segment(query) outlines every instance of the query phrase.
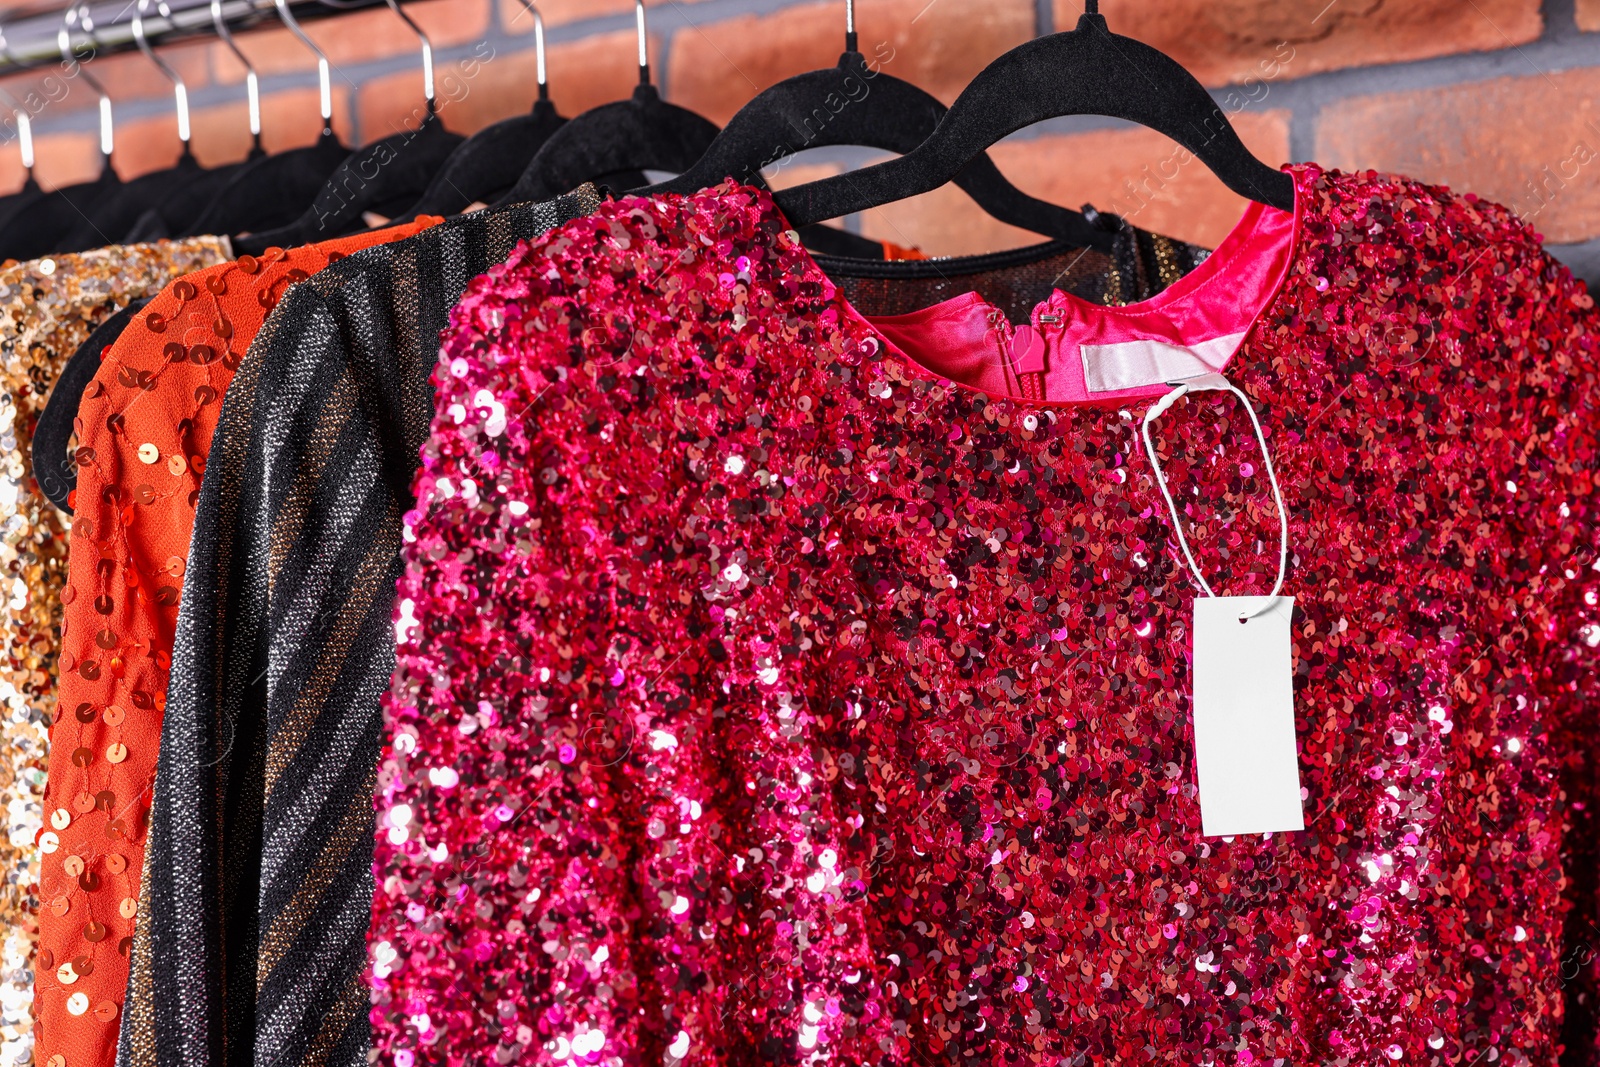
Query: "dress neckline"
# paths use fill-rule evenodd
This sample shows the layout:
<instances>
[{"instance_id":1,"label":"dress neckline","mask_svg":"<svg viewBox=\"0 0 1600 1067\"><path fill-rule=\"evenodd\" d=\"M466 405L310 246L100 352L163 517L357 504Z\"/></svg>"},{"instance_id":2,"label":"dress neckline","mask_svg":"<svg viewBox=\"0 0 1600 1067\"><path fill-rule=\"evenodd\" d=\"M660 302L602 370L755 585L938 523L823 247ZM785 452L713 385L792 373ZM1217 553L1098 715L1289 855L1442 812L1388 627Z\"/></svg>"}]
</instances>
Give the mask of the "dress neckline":
<instances>
[{"instance_id":1,"label":"dress neckline","mask_svg":"<svg viewBox=\"0 0 1600 1067\"><path fill-rule=\"evenodd\" d=\"M1297 176L1295 208L1291 213L1252 201L1218 249L1195 269L1158 294L1134 304L1105 307L1059 289L1034 308L1028 324L1013 325L977 292L968 292L911 313L885 316L867 315L855 308L802 247L808 270L833 293L847 318L869 333L869 340L916 375L992 396L1045 406L1110 403L1162 395L1177 381L1225 370L1255 327L1271 311L1284 290L1300 246L1305 198Z\"/></svg>"}]
</instances>

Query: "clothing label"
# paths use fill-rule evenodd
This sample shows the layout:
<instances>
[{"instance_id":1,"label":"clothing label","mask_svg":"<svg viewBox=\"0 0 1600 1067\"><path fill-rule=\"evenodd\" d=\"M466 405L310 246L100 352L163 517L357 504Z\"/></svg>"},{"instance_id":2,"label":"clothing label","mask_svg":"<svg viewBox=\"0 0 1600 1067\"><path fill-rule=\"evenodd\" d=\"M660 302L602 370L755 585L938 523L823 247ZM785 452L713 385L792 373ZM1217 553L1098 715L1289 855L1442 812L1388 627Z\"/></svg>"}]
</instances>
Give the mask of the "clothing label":
<instances>
[{"instance_id":1,"label":"clothing label","mask_svg":"<svg viewBox=\"0 0 1600 1067\"><path fill-rule=\"evenodd\" d=\"M1154 339L1126 341L1109 344L1086 344L1079 346L1085 374L1085 386L1090 394L1148 387L1163 383L1170 384L1220 372L1244 340L1246 333L1240 332L1184 346Z\"/></svg>"},{"instance_id":2,"label":"clothing label","mask_svg":"<svg viewBox=\"0 0 1600 1067\"><path fill-rule=\"evenodd\" d=\"M1193 723L1203 836L1216 837L1304 830L1293 704L1291 626L1294 602L1292 597L1200 597L1195 600L1193 636Z\"/></svg>"}]
</instances>

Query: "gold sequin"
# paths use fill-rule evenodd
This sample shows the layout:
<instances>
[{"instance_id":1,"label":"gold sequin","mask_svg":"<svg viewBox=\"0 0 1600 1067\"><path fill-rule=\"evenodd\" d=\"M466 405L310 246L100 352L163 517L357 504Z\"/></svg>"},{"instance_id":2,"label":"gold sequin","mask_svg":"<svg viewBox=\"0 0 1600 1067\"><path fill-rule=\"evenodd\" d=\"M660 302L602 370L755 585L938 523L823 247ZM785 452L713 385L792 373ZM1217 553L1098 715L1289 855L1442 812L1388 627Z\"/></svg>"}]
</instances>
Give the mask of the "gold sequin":
<instances>
[{"instance_id":1,"label":"gold sequin","mask_svg":"<svg viewBox=\"0 0 1600 1067\"><path fill-rule=\"evenodd\" d=\"M8 561L7 603L0 609L0 633L9 684L0 699L0 809L7 814L6 833L0 834L0 1052L0 1064L32 1062L35 919L30 914L27 887L41 883L40 856L58 850L60 838L51 831L34 842L45 823L43 796L47 763L47 726L55 709L56 662L68 539L62 515L44 498L35 480L31 443L36 422L60 370L100 323L130 301L153 295L175 277L227 260L228 248L221 238L196 239L112 248L0 267L0 426L0 499L8 500L0 530L0 562ZM73 457L68 453L54 459L59 468L38 470L42 479L72 469ZM72 809L82 812L81 799L70 792Z\"/></svg>"},{"instance_id":2,"label":"gold sequin","mask_svg":"<svg viewBox=\"0 0 1600 1067\"><path fill-rule=\"evenodd\" d=\"M137 451L137 456L141 462L148 465L156 463L160 456L160 452L156 445L147 442L140 445Z\"/></svg>"}]
</instances>

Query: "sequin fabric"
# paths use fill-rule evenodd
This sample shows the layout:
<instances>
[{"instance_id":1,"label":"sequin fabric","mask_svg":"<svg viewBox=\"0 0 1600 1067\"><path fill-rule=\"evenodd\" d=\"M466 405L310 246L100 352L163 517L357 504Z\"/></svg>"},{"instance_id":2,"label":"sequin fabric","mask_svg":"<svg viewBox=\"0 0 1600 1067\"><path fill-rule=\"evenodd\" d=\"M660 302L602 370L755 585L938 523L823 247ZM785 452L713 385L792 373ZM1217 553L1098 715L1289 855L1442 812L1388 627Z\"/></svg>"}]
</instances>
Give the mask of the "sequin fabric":
<instances>
[{"instance_id":1,"label":"sequin fabric","mask_svg":"<svg viewBox=\"0 0 1600 1067\"><path fill-rule=\"evenodd\" d=\"M113 1063L139 901L148 803L155 776L175 628L198 495L223 397L257 331L287 290L330 264L374 244L406 238L442 220L426 216L412 224L222 263L170 282L107 350L80 403L75 506L62 611L58 718L51 731L52 761L45 796L54 850L43 859L36 1001L38 1058L70 1067L107 1067Z\"/></svg>"},{"instance_id":2,"label":"sequin fabric","mask_svg":"<svg viewBox=\"0 0 1600 1067\"><path fill-rule=\"evenodd\" d=\"M225 394L210 450L188 550L145 846L146 864L116 1058L122 1067L366 1067L370 1062L369 989L363 975L372 896L372 799L383 735L381 702L394 668L393 612L403 515L434 409L430 376L450 310L475 276L504 261L517 244L596 207L599 194L587 186L554 201L462 215L402 241L373 246L332 264L289 290L257 334Z\"/></svg>"},{"instance_id":3,"label":"sequin fabric","mask_svg":"<svg viewBox=\"0 0 1600 1067\"><path fill-rule=\"evenodd\" d=\"M625 199L536 242L468 291L435 372L439 409L409 515L380 791L372 954L375 1039L385 1063L584 1064L1543 1064L1592 1061L1593 881L1593 788L1597 351L1591 298L1506 208L1397 178L1296 168L1299 228L1287 275L1226 371L1257 405L1291 512L1296 711L1308 830L1262 838L1202 838L1188 716L1190 610L1195 593L1136 432L1145 404L1051 405L986 395L905 365L846 307L762 193L730 185L688 198ZM1202 569L1237 594L1266 593L1276 568L1277 521L1252 430L1234 402L1189 398L1163 418L1158 440Z\"/></svg>"},{"instance_id":4,"label":"sequin fabric","mask_svg":"<svg viewBox=\"0 0 1600 1067\"><path fill-rule=\"evenodd\" d=\"M63 517L37 488L30 458L33 429L57 374L98 323L130 301L153 292L173 276L214 263L229 254L225 239L207 238L110 248L0 267L0 445L4 450L0 487L0 558L7 576L4 614L6 657L0 675L0 697L4 718L0 772L7 831L0 848L5 870L0 915L6 938L0 960L0 1065L27 1064L33 1061L32 985L37 928L36 897L40 851L53 848L41 806L47 767L47 728L55 709L55 680L61 588L66 571L66 532Z\"/></svg>"}]
</instances>

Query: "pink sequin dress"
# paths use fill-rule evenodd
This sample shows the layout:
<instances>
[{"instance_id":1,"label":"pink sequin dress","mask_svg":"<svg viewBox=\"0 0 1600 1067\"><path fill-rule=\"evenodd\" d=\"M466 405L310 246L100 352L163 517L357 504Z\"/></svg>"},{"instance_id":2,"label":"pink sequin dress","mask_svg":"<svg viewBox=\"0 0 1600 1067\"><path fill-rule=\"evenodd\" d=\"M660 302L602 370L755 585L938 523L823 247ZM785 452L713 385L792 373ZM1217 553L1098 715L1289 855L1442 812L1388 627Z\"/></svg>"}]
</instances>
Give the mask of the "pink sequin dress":
<instances>
[{"instance_id":1,"label":"pink sequin dress","mask_svg":"<svg viewBox=\"0 0 1600 1067\"><path fill-rule=\"evenodd\" d=\"M407 527L397 624L400 649L380 784L371 1017L383 1063L619 1065L1556 1064L1593 1062L1595 882L1591 815L1596 603L1597 336L1591 298L1505 208L1399 178L1296 168L1297 211L1253 208L1213 257L1157 298L1109 309L1057 293L1020 330L973 297L872 324L819 271L764 193L730 185L688 198L625 199L534 242L473 286L455 314L437 375L438 413ZM1259 409L1290 513L1295 708L1307 830L1263 837L1202 837L1189 714L1192 580L1138 436L1139 418L1170 380L1220 368ZM1202 570L1227 593L1266 593L1277 567L1278 521L1250 422L1227 393L1186 398L1160 421L1156 439Z\"/></svg>"}]
</instances>

